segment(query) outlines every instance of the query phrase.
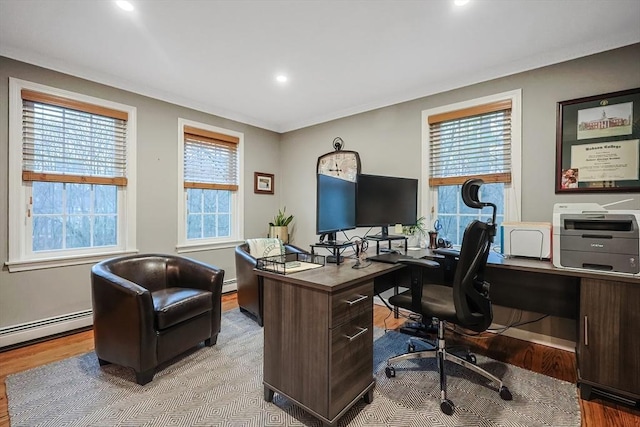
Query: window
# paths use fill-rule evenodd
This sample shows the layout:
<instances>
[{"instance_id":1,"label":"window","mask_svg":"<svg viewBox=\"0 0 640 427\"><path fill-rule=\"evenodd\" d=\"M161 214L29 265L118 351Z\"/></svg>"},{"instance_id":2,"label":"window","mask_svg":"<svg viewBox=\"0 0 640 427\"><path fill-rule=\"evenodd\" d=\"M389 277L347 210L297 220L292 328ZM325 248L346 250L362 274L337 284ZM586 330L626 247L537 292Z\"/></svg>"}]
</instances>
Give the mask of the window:
<instances>
[{"instance_id":1,"label":"window","mask_svg":"<svg viewBox=\"0 0 640 427\"><path fill-rule=\"evenodd\" d=\"M95 261L100 255L119 253L135 247L133 196L134 173L129 165L134 155L135 141L130 130L135 109L106 101L27 82L10 79L10 258L8 264L10 271Z\"/></svg>"},{"instance_id":2,"label":"window","mask_svg":"<svg viewBox=\"0 0 640 427\"><path fill-rule=\"evenodd\" d=\"M461 185L468 179L474 177L482 178L485 183L481 188L480 200L496 203L498 231L495 242L500 242L500 224L506 220L511 221L520 220L519 196L520 167L520 90L507 93L423 112L424 133L423 140L424 153L423 170L428 183L425 196L427 210L433 220L438 219L441 225L440 236L449 240L455 245L460 245L467 225L475 219L486 221L490 218L490 209L479 210L466 207L461 198Z\"/></svg>"},{"instance_id":3,"label":"window","mask_svg":"<svg viewBox=\"0 0 640 427\"><path fill-rule=\"evenodd\" d=\"M180 148L181 184L180 206L179 251L205 249L222 245L235 244L242 236L242 215L240 189L240 163L243 134L181 119L179 123L181 137Z\"/></svg>"}]
</instances>

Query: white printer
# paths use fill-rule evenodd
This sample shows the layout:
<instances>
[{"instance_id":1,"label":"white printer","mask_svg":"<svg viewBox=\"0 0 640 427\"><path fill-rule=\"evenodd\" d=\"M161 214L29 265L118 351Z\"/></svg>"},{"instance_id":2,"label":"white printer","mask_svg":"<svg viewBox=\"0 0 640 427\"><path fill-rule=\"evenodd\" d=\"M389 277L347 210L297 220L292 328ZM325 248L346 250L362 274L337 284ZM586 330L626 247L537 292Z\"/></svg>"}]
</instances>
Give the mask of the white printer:
<instances>
[{"instance_id":1,"label":"white printer","mask_svg":"<svg viewBox=\"0 0 640 427\"><path fill-rule=\"evenodd\" d=\"M640 210L608 210L596 203L561 203L554 206L553 221L553 263L556 267L594 270L619 274L640 276Z\"/></svg>"}]
</instances>

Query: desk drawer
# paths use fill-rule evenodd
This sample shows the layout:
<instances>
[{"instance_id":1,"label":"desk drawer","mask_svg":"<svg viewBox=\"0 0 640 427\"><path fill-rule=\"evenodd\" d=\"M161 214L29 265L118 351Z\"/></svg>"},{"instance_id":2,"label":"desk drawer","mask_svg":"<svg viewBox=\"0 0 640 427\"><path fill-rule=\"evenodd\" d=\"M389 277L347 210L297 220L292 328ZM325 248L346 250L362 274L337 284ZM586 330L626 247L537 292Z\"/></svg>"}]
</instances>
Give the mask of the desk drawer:
<instances>
[{"instance_id":1,"label":"desk drawer","mask_svg":"<svg viewBox=\"0 0 640 427\"><path fill-rule=\"evenodd\" d=\"M373 364L373 310L371 306L368 310L363 311L349 322L344 324L329 331L331 340L330 364L331 368L330 378L329 419L334 417L363 390L371 384L373 380L372 368Z\"/></svg>"},{"instance_id":2,"label":"desk drawer","mask_svg":"<svg viewBox=\"0 0 640 427\"><path fill-rule=\"evenodd\" d=\"M331 317L330 328L338 326L346 322L361 314L366 309L372 310L373 305L373 282L366 283L334 294L331 299Z\"/></svg>"}]
</instances>

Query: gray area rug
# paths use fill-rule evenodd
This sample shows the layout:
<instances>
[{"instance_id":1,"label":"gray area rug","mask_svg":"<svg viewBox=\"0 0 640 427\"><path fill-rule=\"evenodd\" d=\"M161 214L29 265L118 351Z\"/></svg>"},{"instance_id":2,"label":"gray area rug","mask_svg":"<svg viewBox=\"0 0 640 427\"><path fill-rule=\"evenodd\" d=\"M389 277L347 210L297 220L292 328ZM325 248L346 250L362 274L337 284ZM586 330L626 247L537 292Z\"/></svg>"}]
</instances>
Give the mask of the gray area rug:
<instances>
[{"instance_id":1,"label":"gray area rug","mask_svg":"<svg viewBox=\"0 0 640 427\"><path fill-rule=\"evenodd\" d=\"M277 394L273 403L264 402L262 380L263 330L237 310L223 313L222 330L216 346L199 348L163 367L146 387L137 385L132 370L113 365L100 367L93 352L9 376L6 381L11 426L322 426L320 422ZM575 385L479 356L478 364L503 379L513 394L513 401L501 401L497 392L487 386L482 378L452 364L447 365L449 398L456 404L454 416L447 416L440 412L438 376L434 361L405 361L396 365L397 378L387 379L384 372L386 358L404 352L407 346L407 337L398 333L377 331L374 350L376 385L373 404L367 405L362 401L351 409L339 422L343 426L580 426L580 412Z\"/></svg>"}]
</instances>

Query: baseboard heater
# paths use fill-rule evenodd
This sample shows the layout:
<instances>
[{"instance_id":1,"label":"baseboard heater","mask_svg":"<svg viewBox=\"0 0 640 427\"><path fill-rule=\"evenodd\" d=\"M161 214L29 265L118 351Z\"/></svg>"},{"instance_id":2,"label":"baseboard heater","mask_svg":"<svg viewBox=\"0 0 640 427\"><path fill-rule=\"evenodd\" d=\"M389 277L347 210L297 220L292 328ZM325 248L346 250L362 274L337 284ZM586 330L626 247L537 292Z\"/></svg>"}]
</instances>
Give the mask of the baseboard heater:
<instances>
[{"instance_id":1,"label":"baseboard heater","mask_svg":"<svg viewBox=\"0 0 640 427\"><path fill-rule=\"evenodd\" d=\"M5 327L0 329L0 349L6 347L78 329L92 325L93 321L91 309L67 314ZM225 280L223 284L223 293L237 291L237 282L235 278L233 279Z\"/></svg>"},{"instance_id":2,"label":"baseboard heater","mask_svg":"<svg viewBox=\"0 0 640 427\"><path fill-rule=\"evenodd\" d=\"M223 284L222 293L232 292L237 290L237 282L236 278L232 278L234 279L229 279L224 281Z\"/></svg>"},{"instance_id":3,"label":"baseboard heater","mask_svg":"<svg viewBox=\"0 0 640 427\"><path fill-rule=\"evenodd\" d=\"M93 320L92 315L92 310L85 310L76 312L20 324L6 327L0 329L0 348L9 346L45 337L74 330L92 325Z\"/></svg>"}]
</instances>

